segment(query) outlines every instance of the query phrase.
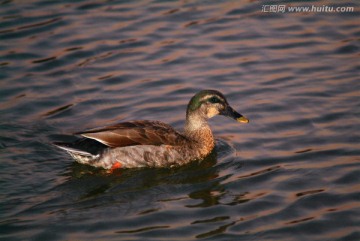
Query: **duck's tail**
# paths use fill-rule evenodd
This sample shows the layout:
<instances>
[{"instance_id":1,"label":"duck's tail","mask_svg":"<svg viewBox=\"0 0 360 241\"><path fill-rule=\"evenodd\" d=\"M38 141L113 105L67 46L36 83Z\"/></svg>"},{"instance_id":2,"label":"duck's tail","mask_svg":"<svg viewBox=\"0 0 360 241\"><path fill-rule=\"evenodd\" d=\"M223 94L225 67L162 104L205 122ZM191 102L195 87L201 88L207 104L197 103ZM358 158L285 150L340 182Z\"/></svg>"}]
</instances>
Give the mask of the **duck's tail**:
<instances>
[{"instance_id":1,"label":"duck's tail","mask_svg":"<svg viewBox=\"0 0 360 241\"><path fill-rule=\"evenodd\" d=\"M72 143L58 142L54 142L53 145L68 152L77 162L84 164L91 164L98 160L100 157L100 153L92 153L88 151L81 148L82 146L76 145L80 143L78 142Z\"/></svg>"}]
</instances>

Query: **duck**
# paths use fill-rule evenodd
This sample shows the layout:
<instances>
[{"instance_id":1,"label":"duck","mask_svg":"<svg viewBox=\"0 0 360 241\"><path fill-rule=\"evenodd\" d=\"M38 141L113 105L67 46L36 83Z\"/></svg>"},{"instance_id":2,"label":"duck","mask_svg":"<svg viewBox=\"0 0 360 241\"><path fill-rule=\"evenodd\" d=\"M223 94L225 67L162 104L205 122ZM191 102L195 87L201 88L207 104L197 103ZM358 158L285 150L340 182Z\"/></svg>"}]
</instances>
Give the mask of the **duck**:
<instances>
[{"instance_id":1,"label":"duck","mask_svg":"<svg viewBox=\"0 0 360 241\"><path fill-rule=\"evenodd\" d=\"M73 159L79 163L110 170L121 168L135 168L152 167L156 168L181 166L196 160L202 160L208 156L213 150L215 146L215 141L214 136L208 122L209 119L215 116L220 115L228 117L240 123L249 123L249 119L236 111L231 107L223 94L216 90L201 90L192 97L187 105L185 126L183 132L179 132L169 125L160 121L138 120L123 122L73 133L75 135L80 135L82 138L71 143L61 142L53 142L55 146L68 152Z\"/></svg>"}]
</instances>

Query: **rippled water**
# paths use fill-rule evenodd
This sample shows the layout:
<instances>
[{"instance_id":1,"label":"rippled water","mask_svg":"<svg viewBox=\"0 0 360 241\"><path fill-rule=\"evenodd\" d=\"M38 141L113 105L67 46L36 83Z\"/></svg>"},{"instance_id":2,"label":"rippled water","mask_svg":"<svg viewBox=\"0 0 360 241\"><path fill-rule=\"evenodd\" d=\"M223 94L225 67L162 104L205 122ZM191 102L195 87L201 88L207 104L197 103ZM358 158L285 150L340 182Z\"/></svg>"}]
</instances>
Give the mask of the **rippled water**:
<instances>
[{"instance_id":1,"label":"rippled water","mask_svg":"<svg viewBox=\"0 0 360 241\"><path fill-rule=\"evenodd\" d=\"M1 0L0 5L0 183L0 240L194 240L198 239L221 240L360 240L360 159L359 110L360 106L359 55L360 44L359 5L357 1L194 1L47 1L43 0L23 1ZM124 120L140 119L161 120L181 129L184 123L185 109L189 98L200 89L217 89L225 93L233 107L250 119L250 125L241 125L223 117L217 117L210 121L217 139L216 153L203 162L172 169L120 170L112 174L73 162L67 154L48 144L54 141L75 140L67 135L74 131ZM289 6L326 5L355 7L354 13L268 13L260 11L264 4L282 4Z\"/></svg>"}]
</instances>

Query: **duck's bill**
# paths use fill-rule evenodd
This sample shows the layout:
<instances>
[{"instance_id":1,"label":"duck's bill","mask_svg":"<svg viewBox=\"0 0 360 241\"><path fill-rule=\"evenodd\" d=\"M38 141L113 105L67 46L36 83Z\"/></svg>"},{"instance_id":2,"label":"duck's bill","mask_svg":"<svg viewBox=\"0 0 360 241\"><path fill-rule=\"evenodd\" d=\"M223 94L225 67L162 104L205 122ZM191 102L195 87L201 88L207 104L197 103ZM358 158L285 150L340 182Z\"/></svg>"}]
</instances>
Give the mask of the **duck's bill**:
<instances>
[{"instance_id":1,"label":"duck's bill","mask_svg":"<svg viewBox=\"0 0 360 241\"><path fill-rule=\"evenodd\" d=\"M232 107L229 106L224 109L224 110L220 112L220 114L231 118L237 121L238 122L245 123L249 123L249 119L248 119L244 116L234 110Z\"/></svg>"}]
</instances>

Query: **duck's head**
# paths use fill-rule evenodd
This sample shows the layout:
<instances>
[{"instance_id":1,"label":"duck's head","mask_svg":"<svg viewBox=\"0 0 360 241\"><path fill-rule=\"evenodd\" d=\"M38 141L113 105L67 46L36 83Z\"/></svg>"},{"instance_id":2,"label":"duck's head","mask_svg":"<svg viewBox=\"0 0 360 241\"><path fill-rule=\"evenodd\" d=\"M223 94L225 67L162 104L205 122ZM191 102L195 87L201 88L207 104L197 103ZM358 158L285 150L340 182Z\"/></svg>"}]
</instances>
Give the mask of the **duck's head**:
<instances>
[{"instance_id":1,"label":"duck's head","mask_svg":"<svg viewBox=\"0 0 360 241\"><path fill-rule=\"evenodd\" d=\"M199 92L194 96L193 96L188 105L187 110L187 119L191 119L193 117L199 117L205 120L217 115L223 115L231 118L239 122L244 123L248 123L249 121L248 119L233 109L229 104L226 99L224 95L218 91L214 90L203 90Z\"/></svg>"}]
</instances>

